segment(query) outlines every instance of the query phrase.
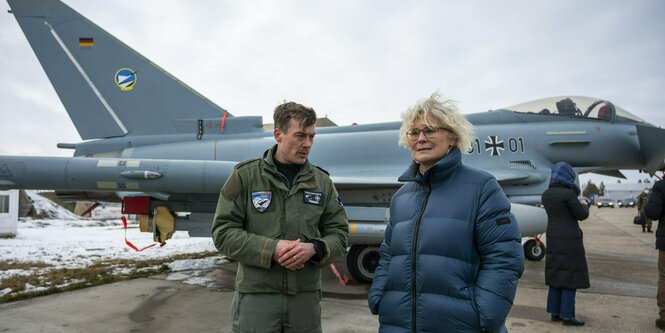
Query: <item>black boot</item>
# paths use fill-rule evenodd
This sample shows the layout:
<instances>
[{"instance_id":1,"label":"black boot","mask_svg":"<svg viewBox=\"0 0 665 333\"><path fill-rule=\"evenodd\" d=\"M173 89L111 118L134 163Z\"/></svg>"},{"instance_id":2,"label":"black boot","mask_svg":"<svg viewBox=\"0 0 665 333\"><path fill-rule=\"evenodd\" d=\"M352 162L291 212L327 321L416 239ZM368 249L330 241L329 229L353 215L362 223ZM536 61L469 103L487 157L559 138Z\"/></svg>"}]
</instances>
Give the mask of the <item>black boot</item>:
<instances>
[{"instance_id":1,"label":"black boot","mask_svg":"<svg viewBox=\"0 0 665 333\"><path fill-rule=\"evenodd\" d=\"M563 325L570 326L582 326L586 323L584 321L576 318L566 319L562 318L563 324Z\"/></svg>"},{"instance_id":2,"label":"black boot","mask_svg":"<svg viewBox=\"0 0 665 333\"><path fill-rule=\"evenodd\" d=\"M657 319L655 322L656 327L657 327L662 330L665 330L665 320Z\"/></svg>"},{"instance_id":3,"label":"black boot","mask_svg":"<svg viewBox=\"0 0 665 333\"><path fill-rule=\"evenodd\" d=\"M644 233L646 229L646 228L643 224L642 226L642 232Z\"/></svg>"}]
</instances>

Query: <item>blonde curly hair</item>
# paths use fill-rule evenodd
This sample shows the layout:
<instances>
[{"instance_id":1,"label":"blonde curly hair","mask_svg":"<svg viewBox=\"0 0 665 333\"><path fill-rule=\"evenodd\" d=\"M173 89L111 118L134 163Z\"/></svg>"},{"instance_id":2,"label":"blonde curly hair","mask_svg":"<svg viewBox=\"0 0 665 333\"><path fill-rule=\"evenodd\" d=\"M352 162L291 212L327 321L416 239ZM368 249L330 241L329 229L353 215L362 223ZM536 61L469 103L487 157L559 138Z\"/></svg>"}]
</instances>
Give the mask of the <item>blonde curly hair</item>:
<instances>
[{"instance_id":1,"label":"blonde curly hair","mask_svg":"<svg viewBox=\"0 0 665 333\"><path fill-rule=\"evenodd\" d=\"M402 115L402 124L400 128L399 144L404 147L410 148L409 140L405 133L412 129L414 123L419 119L423 121L427 126L432 127L444 126L448 131L451 139L456 139L456 145L462 153L468 153L471 148L473 132L473 126L458 110L455 102L449 99L441 101L441 97L439 93L435 92L429 98L419 101L412 107L406 110ZM441 124L432 124L430 121L430 115L432 119L437 119Z\"/></svg>"}]
</instances>

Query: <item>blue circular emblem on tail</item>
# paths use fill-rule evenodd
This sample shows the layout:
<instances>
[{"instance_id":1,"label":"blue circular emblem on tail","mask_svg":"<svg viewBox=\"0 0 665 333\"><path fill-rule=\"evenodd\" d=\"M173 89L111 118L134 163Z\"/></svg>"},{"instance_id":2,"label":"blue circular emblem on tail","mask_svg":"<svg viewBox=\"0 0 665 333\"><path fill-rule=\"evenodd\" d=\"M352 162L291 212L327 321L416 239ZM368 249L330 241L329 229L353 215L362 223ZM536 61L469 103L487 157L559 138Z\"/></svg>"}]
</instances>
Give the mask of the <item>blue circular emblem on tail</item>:
<instances>
[{"instance_id":1,"label":"blue circular emblem on tail","mask_svg":"<svg viewBox=\"0 0 665 333\"><path fill-rule=\"evenodd\" d=\"M128 68L122 68L116 72L115 77L115 83L119 86L121 90L125 91L133 89L137 79L136 72Z\"/></svg>"}]
</instances>

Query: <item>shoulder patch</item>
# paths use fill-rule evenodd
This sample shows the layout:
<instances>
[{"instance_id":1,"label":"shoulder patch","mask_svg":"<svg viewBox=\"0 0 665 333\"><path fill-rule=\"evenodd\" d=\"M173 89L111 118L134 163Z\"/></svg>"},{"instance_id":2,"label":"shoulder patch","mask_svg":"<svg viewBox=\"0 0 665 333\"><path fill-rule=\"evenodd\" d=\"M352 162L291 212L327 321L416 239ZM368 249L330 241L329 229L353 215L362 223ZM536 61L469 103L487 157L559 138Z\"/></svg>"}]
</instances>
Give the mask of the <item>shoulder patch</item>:
<instances>
[{"instance_id":1,"label":"shoulder patch","mask_svg":"<svg viewBox=\"0 0 665 333\"><path fill-rule=\"evenodd\" d=\"M329 172L328 172L324 169L318 166L314 165L312 165L316 168L320 170L326 174L326 175L330 176Z\"/></svg>"},{"instance_id":2,"label":"shoulder patch","mask_svg":"<svg viewBox=\"0 0 665 333\"><path fill-rule=\"evenodd\" d=\"M237 169L242 167L253 162L261 160L261 158L251 158L253 159L248 159L244 161L238 163L235 167Z\"/></svg>"},{"instance_id":3,"label":"shoulder patch","mask_svg":"<svg viewBox=\"0 0 665 333\"><path fill-rule=\"evenodd\" d=\"M333 195L336 197L339 204L339 205L343 207L343 204L341 198L338 193L333 183L332 186Z\"/></svg>"},{"instance_id":4,"label":"shoulder patch","mask_svg":"<svg viewBox=\"0 0 665 333\"><path fill-rule=\"evenodd\" d=\"M506 225L504 224L509 224L511 223L510 218L506 217L504 217L496 219L496 222L497 226Z\"/></svg>"},{"instance_id":5,"label":"shoulder patch","mask_svg":"<svg viewBox=\"0 0 665 333\"><path fill-rule=\"evenodd\" d=\"M240 178L236 172L233 172L227 180L224 185L222 189L222 194L230 200L234 201L242 191L242 182Z\"/></svg>"}]
</instances>

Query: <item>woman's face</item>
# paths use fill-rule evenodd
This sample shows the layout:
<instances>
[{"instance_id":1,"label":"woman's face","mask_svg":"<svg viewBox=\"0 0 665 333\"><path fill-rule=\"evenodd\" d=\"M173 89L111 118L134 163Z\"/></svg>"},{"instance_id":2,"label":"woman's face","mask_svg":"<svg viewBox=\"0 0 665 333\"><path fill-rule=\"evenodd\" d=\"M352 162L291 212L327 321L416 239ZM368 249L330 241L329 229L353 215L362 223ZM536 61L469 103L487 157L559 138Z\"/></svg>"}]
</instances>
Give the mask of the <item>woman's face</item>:
<instances>
[{"instance_id":1,"label":"woman's face","mask_svg":"<svg viewBox=\"0 0 665 333\"><path fill-rule=\"evenodd\" d=\"M443 129L444 126L436 119L429 117L429 123L433 125L427 130L428 127L423 120L419 118L414 122L413 127L407 132L410 132L409 142L413 158L422 165L422 172L441 159L446 156L450 148L456 144L456 139L450 137L453 135L447 130ZM429 135L424 134L429 132Z\"/></svg>"}]
</instances>

